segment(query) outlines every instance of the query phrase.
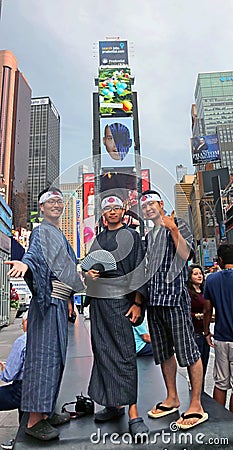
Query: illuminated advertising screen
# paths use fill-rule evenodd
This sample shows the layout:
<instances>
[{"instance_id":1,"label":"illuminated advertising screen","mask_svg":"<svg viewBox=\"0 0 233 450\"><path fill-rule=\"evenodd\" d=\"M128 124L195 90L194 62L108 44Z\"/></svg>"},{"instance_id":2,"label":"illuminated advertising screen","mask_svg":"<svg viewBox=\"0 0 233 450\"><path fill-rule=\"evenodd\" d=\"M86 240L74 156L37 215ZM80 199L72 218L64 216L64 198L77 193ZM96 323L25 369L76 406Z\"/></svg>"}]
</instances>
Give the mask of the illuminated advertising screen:
<instances>
[{"instance_id":1,"label":"illuminated advertising screen","mask_svg":"<svg viewBox=\"0 0 233 450\"><path fill-rule=\"evenodd\" d=\"M95 214L94 207L95 207L94 200L94 173L87 173L83 175L83 212L84 234L84 244L88 244L88 248L92 241L95 235L95 217L94 212Z\"/></svg>"},{"instance_id":2,"label":"illuminated advertising screen","mask_svg":"<svg viewBox=\"0 0 233 450\"><path fill-rule=\"evenodd\" d=\"M76 228L77 234L77 250L76 254L77 258L80 258L81 256L81 252L80 235L80 216L81 206L81 202L78 198L76 201L76 210L77 230Z\"/></svg>"},{"instance_id":3,"label":"illuminated advertising screen","mask_svg":"<svg viewBox=\"0 0 233 450\"><path fill-rule=\"evenodd\" d=\"M114 41L99 41L99 66L114 65L128 65L128 52L127 41L118 41L112 40Z\"/></svg>"},{"instance_id":4,"label":"illuminated advertising screen","mask_svg":"<svg viewBox=\"0 0 233 450\"><path fill-rule=\"evenodd\" d=\"M191 138L191 143L192 157L193 165L201 164L211 162L219 161L220 159L220 152L218 139L217 134L213 134L215 135L199 136Z\"/></svg>"},{"instance_id":5,"label":"illuminated advertising screen","mask_svg":"<svg viewBox=\"0 0 233 450\"><path fill-rule=\"evenodd\" d=\"M102 115L106 114L114 116L124 116L132 114L132 95L130 79L130 68L99 68L99 113Z\"/></svg>"},{"instance_id":6,"label":"illuminated advertising screen","mask_svg":"<svg viewBox=\"0 0 233 450\"><path fill-rule=\"evenodd\" d=\"M100 183L101 197L103 198L110 195L119 195L122 200L123 200L126 211L126 223L129 219L130 222L134 221L138 219L138 202L137 179L136 174L132 172L132 168L125 168L124 172L117 172L116 167L115 170L110 172L106 171L101 176ZM139 225L138 221L135 225Z\"/></svg>"},{"instance_id":7,"label":"illuminated advertising screen","mask_svg":"<svg viewBox=\"0 0 233 450\"><path fill-rule=\"evenodd\" d=\"M133 125L133 119L128 117L122 117L120 118L101 118L100 121L101 152L101 167L104 168L108 167L109 168L116 167L114 168L131 167L135 166L134 140Z\"/></svg>"},{"instance_id":8,"label":"illuminated advertising screen","mask_svg":"<svg viewBox=\"0 0 233 450\"><path fill-rule=\"evenodd\" d=\"M148 169L141 169L141 176L142 188L142 192L143 192L150 189L150 170Z\"/></svg>"}]
</instances>

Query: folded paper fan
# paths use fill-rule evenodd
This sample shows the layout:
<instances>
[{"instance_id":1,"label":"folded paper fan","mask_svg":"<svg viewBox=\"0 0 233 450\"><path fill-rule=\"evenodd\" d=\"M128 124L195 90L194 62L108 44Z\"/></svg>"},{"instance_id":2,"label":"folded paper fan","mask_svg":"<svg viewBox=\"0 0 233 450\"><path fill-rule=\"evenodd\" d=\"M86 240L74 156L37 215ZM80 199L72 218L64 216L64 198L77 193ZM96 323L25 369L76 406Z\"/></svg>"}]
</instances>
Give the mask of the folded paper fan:
<instances>
[{"instance_id":1,"label":"folded paper fan","mask_svg":"<svg viewBox=\"0 0 233 450\"><path fill-rule=\"evenodd\" d=\"M102 250L96 250L87 255L84 259L81 264L82 270L87 271L91 269L97 270L101 273L106 272L104 271L116 270L117 266L116 261L113 255L109 252L101 249Z\"/></svg>"}]
</instances>

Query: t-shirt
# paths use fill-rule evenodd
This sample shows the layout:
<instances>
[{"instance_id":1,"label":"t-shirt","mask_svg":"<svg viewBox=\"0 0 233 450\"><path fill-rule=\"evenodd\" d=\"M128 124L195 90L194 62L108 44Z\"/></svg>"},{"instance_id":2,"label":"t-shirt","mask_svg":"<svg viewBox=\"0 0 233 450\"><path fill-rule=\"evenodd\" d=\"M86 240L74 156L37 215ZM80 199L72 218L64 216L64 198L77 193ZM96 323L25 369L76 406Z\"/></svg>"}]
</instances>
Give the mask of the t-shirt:
<instances>
[{"instance_id":1,"label":"t-shirt","mask_svg":"<svg viewBox=\"0 0 233 450\"><path fill-rule=\"evenodd\" d=\"M206 279L204 291L204 298L211 301L211 303L215 309L215 317L214 338L217 340L227 342L233 342L233 269L229 270L224 270L209 275Z\"/></svg>"},{"instance_id":2,"label":"t-shirt","mask_svg":"<svg viewBox=\"0 0 233 450\"><path fill-rule=\"evenodd\" d=\"M199 319L194 315L198 313L203 313L204 301L204 297L202 293L196 293L196 296L189 288L188 290L189 294L191 298L191 314L195 332L199 334L203 332L204 330L203 319Z\"/></svg>"}]
</instances>

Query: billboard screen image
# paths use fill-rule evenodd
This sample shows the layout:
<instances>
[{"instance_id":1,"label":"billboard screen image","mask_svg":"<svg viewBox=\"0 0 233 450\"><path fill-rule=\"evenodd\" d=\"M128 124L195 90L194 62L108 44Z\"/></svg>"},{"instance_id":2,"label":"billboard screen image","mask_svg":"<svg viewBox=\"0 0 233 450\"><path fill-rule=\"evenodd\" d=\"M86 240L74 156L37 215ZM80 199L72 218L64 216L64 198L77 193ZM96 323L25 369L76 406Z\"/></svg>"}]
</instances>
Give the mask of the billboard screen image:
<instances>
[{"instance_id":1,"label":"billboard screen image","mask_svg":"<svg viewBox=\"0 0 233 450\"><path fill-rule=\"evenodd\" d=\"M192 160L194 165L210 162L219 161L220 159L220 152L217 134L213 134L215 135L199 136L191 138Z\"/></svg>"},{"instance_id":2,"label":"billboard screen image","mask_svg":"<svg viewBox=\"0 0 233 450\"><path fill-rule=\"evenodd\" d=\"M128 68L117 69L109 68L99 69L99 101L100 103L99 112L101 115L105 114L109 114L117 116L123 116L132 114L132 96L130 78L130 69Z\"/></svg>"},{"instance_id":3,"label":"billboard screen image","mask_svg":"<svg viewBox=\"0 0 233 450\"><path fill-rule=\"evenodd\" d=\"M142 192L150 189L151 188L150 185L150 170L148 169L141 169L141 178L142 188Z\"/></svg>"},{"instance_id":4,"label":"billboard screen image","mask_svg":"<svg viewBox=\"0 0 233 450\"><path fill-rule=\"evenodd\" d=\"M136 220L135 225L138 225L137 218L138 220L138 202L137 179L136 174L132 172L132 168L125 168L125 172L120 172L120 173L116 171L112 172L106 172L101 175L100 186L101 184L101 197L103 198L109 195L119 195L122 200L123 200L127 218L126 217L127 222L129 217L131 222Z\"/></svg>"},{"instance_id":5,"label":"billboard screen image","mask_svg":"<svg viewBox=\"0 0 233 450\"><path fill-rule=\"evenodd\" d=\"M94 203L94 173L87 173L83 175L83 213L84 235L84 244L88 244L88 249L93 240L95 233L95 226Z\"/></svg>"},{"instance_id":6,"label":"billboard screen image","mask_svg":"<svg viewBox=\"0 0 233 450\"><path fill-rule=\"evenodd\" d=\"M104 118L100 119L101 150L101 167L133 167L135 164L134 142L133 123L133 119L128 117L120 118Z\"/></svg>"},{"instance_id":7,"label":"billboard screen image","mask_svg":"<svg viewBox=\"0 0 233 450\"><path fill-rule=\"evenodd\" d=\"M114 41L116 40L110 41L111 40L107 41L99 41L99 64L100 66L113 65L128 65L128 54L127 41Z\"/></svg>"}]
</instances>

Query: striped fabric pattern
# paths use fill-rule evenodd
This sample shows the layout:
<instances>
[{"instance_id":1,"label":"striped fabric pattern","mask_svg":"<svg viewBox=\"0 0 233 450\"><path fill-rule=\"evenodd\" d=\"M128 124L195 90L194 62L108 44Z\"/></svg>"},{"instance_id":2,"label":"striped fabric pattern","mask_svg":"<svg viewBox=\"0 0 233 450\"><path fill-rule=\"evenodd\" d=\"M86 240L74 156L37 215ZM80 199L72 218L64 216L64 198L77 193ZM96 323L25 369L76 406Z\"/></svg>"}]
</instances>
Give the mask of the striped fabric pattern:
<instances>
[{"instance_id":1,"label":"striped fabric pattern","mask_svg":"<svg viewBox=\"0 0 233 450\"><path fill-rule=\"evenodd\" d=\"M66 300L71 297L73 290L68 286L64 283L63 283L58 280L52 279L52 291L51 296L62 300Z\"/></svg>"},{"instance_id":2,"label":"striped fabric pattern","mask_svg":"<svg viewBox=\"0 0 233 450\"><path fill-rule=\"evenodd\" d=\"M172 307L148 306L148 324L152 343L155 362L156 364L160 364L166 360L170 359L175 352L179 365L182 367L186 367L195 363L200 357L198 347L195 341L193 323L192 323L189 299L184 297L179 307Z\"/></svg>"},{"instance_id":3,"label":"striped fabric pattern","mask_svg":"<svg viewBox=\"0 0 233 450\"><path fill-rule=\"evenodd\" d=\"M148 233L146 241L147 247L147 266L146 275L148 282L149 305L156 306L174 306L179 305L184 291L187 277L187 264L177 253L172 237L169 231L165 227L161 226L154 240L152 230ZM181 219L177 219L178 228L190 249L191 255L194 253L194 241L190 230L186 222Z\"/></svg>"},{"instance_id":4,"label":"striped fabric pattern","mask_svg":"<svg viewBox=\"0 0 233 450\"><path fill-rule=\"evenodd\" d=\"M137 400L137 376L136 351L131 322L125 315L131 305L128 299L110 299L90 298L91 334L92 346L94 357L94 362L90 381L88 391L89 396L97 403L104 406L118 406L134 404Z\"/></svg>"},{"instance_id":5,"label":"striped fabric pattern","mask_svg":"<svg viewBox=\"0 0 233 450\"><path fill-rule=\"evenodd\" d=\"M68 322L68 309L67 302L55 298L51 298L51 303L43 319L41 315L35 298L33 298L30 305L28 317L28 326L27 331L28 337L27 341L25 365L24 376L22 386L22 391L21 410L29 412L40 412L50 414L53 412L59 391L60 385L65 363L67 344Z\"/></svg>"}]
</instances>

